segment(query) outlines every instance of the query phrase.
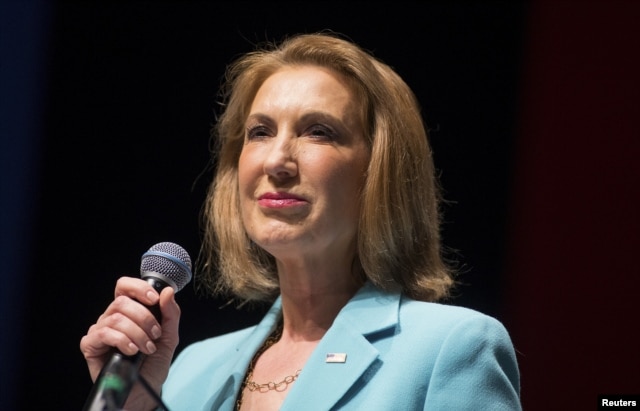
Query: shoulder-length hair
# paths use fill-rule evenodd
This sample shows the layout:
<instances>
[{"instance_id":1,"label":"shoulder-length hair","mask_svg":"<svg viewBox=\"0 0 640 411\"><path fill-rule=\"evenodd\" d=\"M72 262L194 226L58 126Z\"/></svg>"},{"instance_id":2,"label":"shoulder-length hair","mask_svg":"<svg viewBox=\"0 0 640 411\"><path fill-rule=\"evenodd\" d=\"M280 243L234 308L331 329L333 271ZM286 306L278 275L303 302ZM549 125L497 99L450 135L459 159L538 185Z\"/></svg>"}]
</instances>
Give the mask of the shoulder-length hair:
<instances>
[{"instance_id":1,"label":"shoulder-length hair","mask_svg":"<svg viewBox=\"0 0 640 411\"><path fill-rule=\"evenodd\" d=\"M211 133L215 142L214 153L217 169L204 206L204 236L200 259L204 286L215 294L231 294L244 302L272 300L279 292L278 277L274 258L250 240L243 226L239 198L238 175L238 161L244 142L244 126L254 97L264 81L282 67L294 65L315 65L331 69L347 78L362 106L363 127L372 153L361 197L357 245L359 262L366 278L383 290L400 291L417 300L435 301L447 296L454 282L449 268L442 257L440 237L439 191L429 144L419 105L412 91L394 70L354 43L332 34L319 33L299 35L285 39L281 44L267 44L239 58L228 67L222 89L223 111Z\"/></svg>"}]
</instances>

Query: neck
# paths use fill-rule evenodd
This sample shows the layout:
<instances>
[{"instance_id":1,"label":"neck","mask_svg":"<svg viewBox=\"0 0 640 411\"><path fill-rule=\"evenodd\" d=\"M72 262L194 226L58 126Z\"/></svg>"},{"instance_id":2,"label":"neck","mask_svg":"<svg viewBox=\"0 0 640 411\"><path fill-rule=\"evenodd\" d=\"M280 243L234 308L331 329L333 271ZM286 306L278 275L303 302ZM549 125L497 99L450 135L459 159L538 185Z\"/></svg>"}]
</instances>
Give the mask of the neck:
<instances>
[{"instance_id":1,"label":"neck","mask_svg":"<svg viewBox=\"0 0 640 411\"><path fill-rule=\"evenodd\" d=\"M282 339L294 342L299 341L319 341L332 324L339 312L353 296L362 285L360 278L352 269L341 271L334 266L323 271L316 268L313 272L297 268L294 273L284 267L279 267L279 276L284 325Z\"/></svg>"}]
</instances>

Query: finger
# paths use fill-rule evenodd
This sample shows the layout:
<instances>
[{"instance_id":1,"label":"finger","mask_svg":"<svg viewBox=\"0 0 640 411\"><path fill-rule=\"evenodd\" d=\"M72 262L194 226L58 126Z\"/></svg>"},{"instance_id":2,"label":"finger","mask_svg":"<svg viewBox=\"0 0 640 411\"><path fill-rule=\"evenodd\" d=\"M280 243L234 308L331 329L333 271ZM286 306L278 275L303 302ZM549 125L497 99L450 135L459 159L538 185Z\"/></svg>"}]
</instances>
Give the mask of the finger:
<instances>
[{"instance_id":1,"label":"finger","mask_svg":"<svg viewBox=\"0 0 640 411\"><path fill-rule=\"evenodd\" d=\"M127 296L149 306L155 305L159 300L158 292L147 282L141 278L125 277L121 277L116 281L115 297L122 296Z\"/></svg>"},{"instance_id":2,"label":"finger","mask_svg":"<svg viewBox=\"0 0 640 411\"><path fill-rule=\"evenodd\" d=\"M141 348L148 345L148 340L157 340L161 335L161 326L155 316L148 307L126 296L119 296L112 302L103 315L99 319L97 323L100 327L108 327L116 329L128 335Z\"/></svg>"},{"instance_id":3,"label":"finger","mask_svg":"<svg viewBox=\"0 0 640 411\"><path fill-rule=\"evenodd\" d=\"M162 336L156 342L158 350L152 355L146 358L143 364L142 372L146 373L148 382L153 386L161 386L167 374L170 364L179 341L178 330L178 325L180 317L180 309L175 300L175 294L173 288L167 287L161 291L159 303L162 315Z\"/></svg>"},{"instance_id":4,"label":"finger","mask_svg":"<svg viewBox=\"0 0 640 411\"><path fill-rule=\"evenodd\" d=\"M157 350L153 340L161 335L160 327L149 312L144 316L152 319L143 323L155 324L151 326L147 325L142 325L134 320L130 317L120 312L116 312L111 315L105 317L101 322L96 332L102 337L104 342L123 350L125 344L129 347L141 351L146 354L152 354ZM114 339L117 345L113 345ZM146 311L146 308L141 309Z\"/></svg>"},{"instance_id":5,"label":"finger","mask_svg":"<svg viewBox=\"0 0 640 411\"><path fill-rule=\"evenodd\" d=\"M81 338L80 345L80 349L84 357L88 360L92 358L99 358L103 356L111 350L111 346L105 343L99 339L96 333L97 325L93 324L89 329L86 335Z\"/></svg>"},{"instance_id":6,"label":"finger","mask_svg":"<svg viewBox=\"0 0 640 411\"><path fill-rule=\"evenodd\" d=\"M86 361L92 381L95 381L102 368L107 360L112 348L101 341L96 339L92 331L88 331L87 335L83 336L80 342L80 350Z\"/></svg>"},{"instance_id":7,"label":"finger","mask_svg":"<svg viewBox=\"0 0 640 411\"><path fill-rule=\"evenodd\" d=\"M104 350L103 346L115 347L122 350L126 355L135 354L138 349L146 353L153 352L155 347L149 342L161 335L161 329L156 319L147 308L138 302L124 296L119 296L111 303L107 309L99 318L96 324L92 325L89 329L87 336L92 337L89 341L97 348L98 352ZM102 344L93 343L96 339ZM112 330L117 333L113 334L107 330ZM132 347L126 348L132 342Z\"/></svg>"}]
</instances>

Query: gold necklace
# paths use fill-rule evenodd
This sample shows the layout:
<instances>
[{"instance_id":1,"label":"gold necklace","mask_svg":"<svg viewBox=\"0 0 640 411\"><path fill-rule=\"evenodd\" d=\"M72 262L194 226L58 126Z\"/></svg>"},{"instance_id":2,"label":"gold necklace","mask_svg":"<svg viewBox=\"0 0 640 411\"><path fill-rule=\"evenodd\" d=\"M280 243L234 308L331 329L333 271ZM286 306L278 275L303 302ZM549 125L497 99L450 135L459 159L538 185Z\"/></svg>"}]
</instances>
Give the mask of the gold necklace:
<instances>
[{"instance_id":1,"label":"gold necklace","mask_svg":"<svg viewBox=\"0 0 640 411\"><path fill-rule=\"evenodd\" d=\"M256 364L258 359L264 352L281 338L283 326L281 321L268 338L264 342L262 346L257 351L249 364L245 378L241 387L239 395L236 404L236 410L240 410L242 402L243 392L245 387L252 392L257 391L261 393L265 393L271 391L276 391L281 392L286 390L290 384L296 381L302 369L298 369L294 375L286 376L281 382L271 382L259 384L252 380L251 379Z\"/></svg>"},{"instance_id":2,"label":"gold necklace","mask_svg":"<svg viewBox=\"0 0 640 411\"><path fill-rule=\"evenodd\" d=\"M248 375L246 383L246 388L252 392L257 391L261 393L265 393L272 390L276 391L281 392L286 390L289 384L293 383L298 377L302 369L298 369L294 375L290 375L285 377L282 381L278 382L271 382L259 384L249 379L252 375L252 373Z\"/></svg>"}]
</instances>

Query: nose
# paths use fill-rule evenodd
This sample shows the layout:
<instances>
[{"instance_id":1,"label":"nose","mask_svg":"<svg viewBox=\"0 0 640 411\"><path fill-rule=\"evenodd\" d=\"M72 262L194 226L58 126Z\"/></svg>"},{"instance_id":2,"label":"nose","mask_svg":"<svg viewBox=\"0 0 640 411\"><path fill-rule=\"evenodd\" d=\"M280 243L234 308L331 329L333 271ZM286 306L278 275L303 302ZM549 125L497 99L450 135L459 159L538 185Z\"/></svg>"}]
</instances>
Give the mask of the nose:
<instances>
[{"instance_id":1,"label":"nose","mask_svg":"<svg viewBox=\"0 0 640 411\"><path fill-rule=\"evenodd\" d=\"M278 180L285 180L296 176L298 172L297 155L296 157L297 146L295 137L291 137L286 135L278 135L270 140L271 142L264 163L264 173Z\"/></svg>"}]
</instances>

